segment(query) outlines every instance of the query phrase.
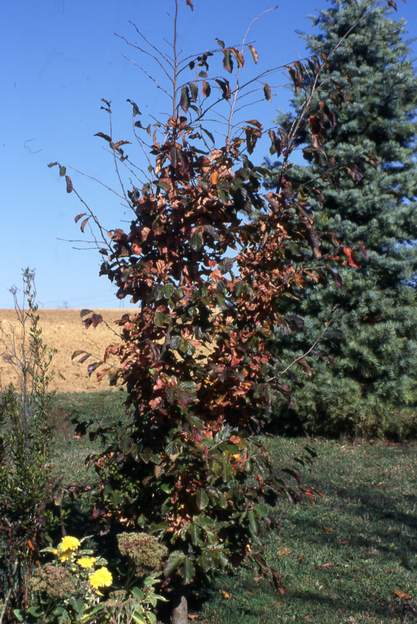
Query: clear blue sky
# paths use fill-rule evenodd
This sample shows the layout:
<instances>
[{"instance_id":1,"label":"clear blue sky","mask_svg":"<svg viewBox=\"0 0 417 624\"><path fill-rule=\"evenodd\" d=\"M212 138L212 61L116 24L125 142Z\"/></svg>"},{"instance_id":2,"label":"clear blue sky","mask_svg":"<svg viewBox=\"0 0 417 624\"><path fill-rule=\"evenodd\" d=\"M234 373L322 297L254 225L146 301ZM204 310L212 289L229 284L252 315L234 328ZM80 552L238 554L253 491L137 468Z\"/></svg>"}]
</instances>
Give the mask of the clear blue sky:
<instances>
[{"instance_id":1,"label":"clear blue sky","mask_svg":"<svg viewBox=\"0 0 417 624\"><path fill-rule=\"evenodd\" d=\"M138 59L113 33L118 32L134 40L135 36L128 22L135 21L147 36L162 46L170 34L169 13L173 0L2 0L0 8L0 86L2 114L0 124L0 206L2 241L0 247L0 307L10 307L9 285L19 284L21 267L28 266L36 268L39 299L44 307L59 307L66 302L72 307L117 306L112 289L105 278L98 278L99 261L97 252L74 250L72 244L58 239L76 239L80 236L72 218L79 210L75 197L67 195L56 171L47 168L47 162L59 160L116 186L112 164L103 142L93 136L95 132L108 129L105 115L99 108L102 96L113 101L115 136L126 139L130 117L126 97L136 100L145 113L168 110L160 95L123 55ZM194 0L196 11L182 10L179 45L186 51L194 52L212 47L215 36L234 44L239 42L250 20L263 9L274 3L269 0ZM311 29L308 17L327 4L326 0L281 0L279 9L271 16L258 22L252 32L264 69L304 56L303 42L295 31ZM71 172L77 185L108 227L113 227L128 217L118 200L99 187ZM279 93L268 109L255 107L249 115L272 119L278 107L284 107L289 94L283 89L276 89ZM408 20L410 37L417 35L417 8L415 0L403 4L399 0L399 14ZM275 82L285 82L281 76Z\"/></svg>"}]
</instances>

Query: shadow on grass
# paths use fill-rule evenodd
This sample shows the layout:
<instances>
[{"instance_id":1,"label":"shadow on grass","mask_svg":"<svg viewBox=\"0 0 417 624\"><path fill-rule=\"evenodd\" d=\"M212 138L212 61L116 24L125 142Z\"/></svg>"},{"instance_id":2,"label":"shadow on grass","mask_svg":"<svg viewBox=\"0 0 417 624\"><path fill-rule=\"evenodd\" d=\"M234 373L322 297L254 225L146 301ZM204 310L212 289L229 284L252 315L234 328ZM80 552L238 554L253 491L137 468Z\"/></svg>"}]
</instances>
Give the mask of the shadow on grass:
<instances>
[{"instance_id":1,"label":"shadow on grass","mask_svg":"<svg viewBox=\"0 0 417 624\"><path fill-rule=\"evenodd\" d=\"M303 532L309 535L309 540L322 545L332 543L338 547L343 547L339 539L347 539L349 547L356 549L374 549L384 553L385 557L391 560L397 560L407 553L412 554L417 553L417 516L402 510L405 501L395 496L384 495L378 490L373 491L368 488L366 493L362 493L358 488L336 488L332 490L327 488L326 495L334 497L338 502L340 510L337 526L333 534L323 533L323 527L320 517L310 517L307 528L303 517ZM406 496L407 507L416 508L417 504L417 496ZM357 532L359 526L362 532Z\"/></svg>"}]
</instances>

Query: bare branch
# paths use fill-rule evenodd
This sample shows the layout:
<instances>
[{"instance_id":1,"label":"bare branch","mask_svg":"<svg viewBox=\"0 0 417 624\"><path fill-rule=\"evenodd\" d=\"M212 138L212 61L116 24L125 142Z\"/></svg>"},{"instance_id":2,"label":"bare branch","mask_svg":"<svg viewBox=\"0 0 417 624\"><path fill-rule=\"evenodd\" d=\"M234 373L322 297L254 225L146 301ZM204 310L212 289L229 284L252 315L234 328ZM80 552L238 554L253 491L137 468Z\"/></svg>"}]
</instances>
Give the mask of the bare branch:
<instances>
[{"instance_id":1,"label":"bare branch","mask_svg":"<svg viewBox=\"0 0 417 624\"><path fill-rule=\"evenodd\" d=\"M156 87L169 97L170 97L170 95L166 89L143 67L137 63L137 62L123 54L123 58L133 65L137 67L146 77L154 83Z\"/></svg>"},{"instance_id":2,"label":"bare branch","mask_svg":"<svg viewBox=\"0 0 417 624\"><path fill-rule=\"evenodd\" d=\"M131 42L124 36L114 32L114 35L125 42L129 46L134 48L144 54L152 58L159 66L169 81L172 82L172 78L164 66L158 58L153 54L149 52L140 46Z\"/></svg>"},{"instance_id":3,"label":"bare branch","mask_svg":"<svg viewBox=\"0 0 417 624\"><path fill-rule=\"evenodd\" d=\"M134 22L130 21L129 22L133 27L137 33L145 42L150 47L158 54L168 63L171 68L173 68L173 64L172 60L151 42L145 36L139 29L137 25Z\"/></svg>"},{"instance_id":4,"label":"bare branch","mask_svg":"<svg viewBox=\"0 0 417 624\"><path fill-rule=\"evenodd\" d=\"M334 321L333 314L337 309L337 305L332 309L331 316L325 323L323 329L315 340L306 352L296 358L282 370L272 377L268 378L265 383L270 383L277 380L289 371L292 367L312 353L323 339L330 327Z\"/></svg>"}]
</instances>

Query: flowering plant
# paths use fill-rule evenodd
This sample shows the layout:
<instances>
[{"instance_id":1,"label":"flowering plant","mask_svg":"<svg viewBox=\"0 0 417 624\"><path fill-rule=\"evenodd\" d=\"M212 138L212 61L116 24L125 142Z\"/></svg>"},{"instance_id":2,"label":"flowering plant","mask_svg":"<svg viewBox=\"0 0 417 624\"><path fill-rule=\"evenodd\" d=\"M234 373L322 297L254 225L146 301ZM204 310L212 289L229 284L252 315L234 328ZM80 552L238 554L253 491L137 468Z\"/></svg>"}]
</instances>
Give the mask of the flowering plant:
<instances>
[{"instance_id":1,"label":"flowering plant","mask_svg":"<svg viewBox=\"0 0 417 624\"><path fill-rule=\"evenodd\" d=\"M40 565L31 581L31 594L32 598L30 606L25 612L18 610L14 613L18 621L27 623L38 622L53 624L95 624L118 621L122 624L156 624L155 607L163 598L155 593L155 587L158 582L158 574L151 574L142 579L141 587L132 586L132 581L137 581L137 575L133 573L128 574L129 581L121 586L116 584L104 558L96 555L92 550L81 547L86 538L80 540L73 536L64 536L56 547L45 548L43 552L53 555L53 560Z\"/></svg>"}]
</instances>

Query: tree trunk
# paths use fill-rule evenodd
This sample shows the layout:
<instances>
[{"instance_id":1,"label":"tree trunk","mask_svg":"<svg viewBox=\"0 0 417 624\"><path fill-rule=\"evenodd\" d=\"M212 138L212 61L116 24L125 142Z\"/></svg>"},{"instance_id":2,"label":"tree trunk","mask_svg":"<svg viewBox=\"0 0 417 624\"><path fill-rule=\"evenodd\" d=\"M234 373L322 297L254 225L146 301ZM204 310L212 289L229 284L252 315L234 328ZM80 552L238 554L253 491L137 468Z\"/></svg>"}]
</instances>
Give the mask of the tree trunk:
<instances>
[{"instance_id":1,"label":"tree trunk","mask_svg":"<svg viewBox=\"0 0 417 624\"><path fill-rule=\"evenodd\" d=\"M171 617L171 624L188 624L188 604L186 599L183 595L180 600L178 605L173 609Z\"/></svg>"}]
</instances>

